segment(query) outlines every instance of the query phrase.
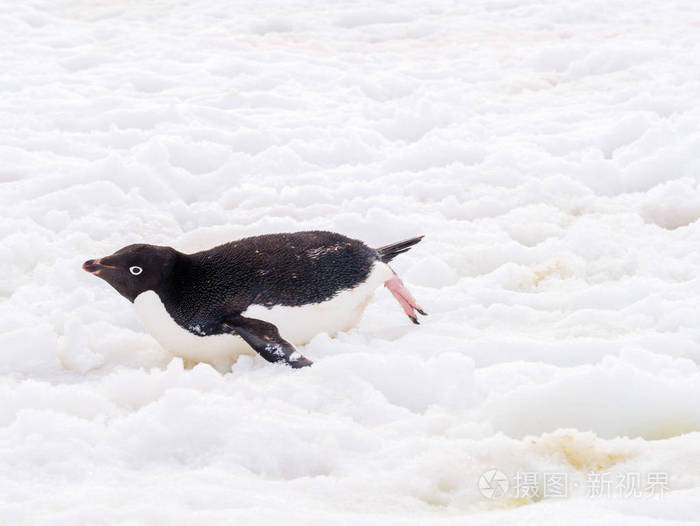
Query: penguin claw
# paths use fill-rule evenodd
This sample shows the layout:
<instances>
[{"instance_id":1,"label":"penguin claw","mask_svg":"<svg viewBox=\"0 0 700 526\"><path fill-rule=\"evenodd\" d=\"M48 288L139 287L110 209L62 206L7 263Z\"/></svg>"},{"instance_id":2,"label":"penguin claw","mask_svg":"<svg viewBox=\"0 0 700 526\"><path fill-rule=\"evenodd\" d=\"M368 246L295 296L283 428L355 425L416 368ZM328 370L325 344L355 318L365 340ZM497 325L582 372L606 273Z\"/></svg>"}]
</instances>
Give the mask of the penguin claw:
<instances>
[{"instance_id":1,"label":"penguin claw","mask_svg":"<svg viewBox=\"0 0 700 526\"><path fill-rule=\"evenodd\" d=\"M399 303L407 316L409 317L414 324L418 325L420 324L415 313L417 312L425 317L427 315L417 303L398 276L394 276L392 279L385 281L385 285Z\"/></svg>"}]
</instances>

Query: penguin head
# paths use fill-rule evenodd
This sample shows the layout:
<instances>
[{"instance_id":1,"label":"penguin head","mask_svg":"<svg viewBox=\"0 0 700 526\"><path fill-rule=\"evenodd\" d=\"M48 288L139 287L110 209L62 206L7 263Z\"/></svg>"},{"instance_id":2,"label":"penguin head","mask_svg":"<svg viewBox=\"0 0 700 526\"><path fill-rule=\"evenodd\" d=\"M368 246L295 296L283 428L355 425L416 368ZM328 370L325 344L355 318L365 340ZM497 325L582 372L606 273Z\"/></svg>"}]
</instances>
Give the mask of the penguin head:
<instances>
[{"instance_id":1,"label":"penguin head","mask_svg":"<svg viewBox=\"0 0 700 526\"><path fill-rule=\"evenodd\" d=\"M138 295L147 290L157 291L170 272L179 254L176 250L170 247L141 244L135 244L124 247L113 254L102 258L89 260L84 263L82 267L86 271L99 277L107 282L123 296L133 302Z\"/></svg>"}]
</instances>

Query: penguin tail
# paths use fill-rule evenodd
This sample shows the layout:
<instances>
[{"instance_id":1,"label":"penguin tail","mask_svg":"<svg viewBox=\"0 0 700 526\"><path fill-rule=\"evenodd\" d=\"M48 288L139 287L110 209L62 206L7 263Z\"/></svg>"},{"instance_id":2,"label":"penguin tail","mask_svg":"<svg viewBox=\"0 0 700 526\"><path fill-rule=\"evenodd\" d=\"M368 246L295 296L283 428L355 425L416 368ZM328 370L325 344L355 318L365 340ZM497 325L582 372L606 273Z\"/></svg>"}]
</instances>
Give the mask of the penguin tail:
<instances>
[{"instance_id":1,"label":"penguin tail","mask_svg":"<svg viewBox=\"0 0 700 526\"><path fill-rule=\"evenodd\" d=\"M424 236L423 235L412 238L388 245L376 249L379 255L379 258L382 262L387 263L391 261L396 256L409 250L414 245L421 241Z\"/></svg>"}]
</instances>

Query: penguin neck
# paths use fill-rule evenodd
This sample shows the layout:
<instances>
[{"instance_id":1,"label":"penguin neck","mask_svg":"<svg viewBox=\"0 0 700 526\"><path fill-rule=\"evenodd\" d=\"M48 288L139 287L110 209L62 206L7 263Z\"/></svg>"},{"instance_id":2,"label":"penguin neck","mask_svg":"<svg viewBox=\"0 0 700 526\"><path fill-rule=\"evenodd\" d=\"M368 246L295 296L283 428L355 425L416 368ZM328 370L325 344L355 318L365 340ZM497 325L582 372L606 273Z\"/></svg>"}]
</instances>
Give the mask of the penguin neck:
<instances>
[{"instance_id":1,"label":"penguin neck","mask_svg":"<svg viewBox=\"0 0 700 526\"><path fill-rule=\"evenodd\" d=\"M185 289L192 284L192 277L197 273L196 268L196 263L190 255L175 251L173 257L162 270L162 276L160 282L153 290L160 298L164 303L173 297L177 292Z\"/></svg>"}]
</instances>

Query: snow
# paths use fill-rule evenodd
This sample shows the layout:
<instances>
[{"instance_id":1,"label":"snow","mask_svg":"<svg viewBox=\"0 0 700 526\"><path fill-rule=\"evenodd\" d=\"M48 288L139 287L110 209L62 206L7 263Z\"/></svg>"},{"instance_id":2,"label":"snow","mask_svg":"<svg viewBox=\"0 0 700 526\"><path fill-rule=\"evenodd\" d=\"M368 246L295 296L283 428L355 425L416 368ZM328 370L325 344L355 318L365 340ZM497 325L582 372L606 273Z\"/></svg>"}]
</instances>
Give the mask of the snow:
<instances>
[{"instance_id":1,"label":"snow","mask_svg":"<svg viewBox=\"0 0 700 526\"><path fill-rule=\"evenodd\" d=\"M361 2L48 2L0 3L0 155L0 524L455 524L672 524L695 521L700 511L700 335L697 301L700 291L700 5L694 2L481 0L469 3L400 1L384 5ZM131 243L146 242L192 251L248 235L308 229L331 229L378 246L425 233L426 238L392 265L429 316L412 326L387 290L379 290L357 327L333 338L321 333L300 349L315 365L297 371L243 355L227 375L203 364L187 369L145 332L128 302L79 266ZM641 476L641 495L589 494L592 475L617 480ZM479 476L495 468L510 477L508 494L490 498L479 492ZM566 496L543 496L543 476L564 473L568 481ZM536 495L518 496L512 487L518 473L538 475ZM662 496L646 486L650 475L667 475Z\"/></svg>"}]
</instances>

